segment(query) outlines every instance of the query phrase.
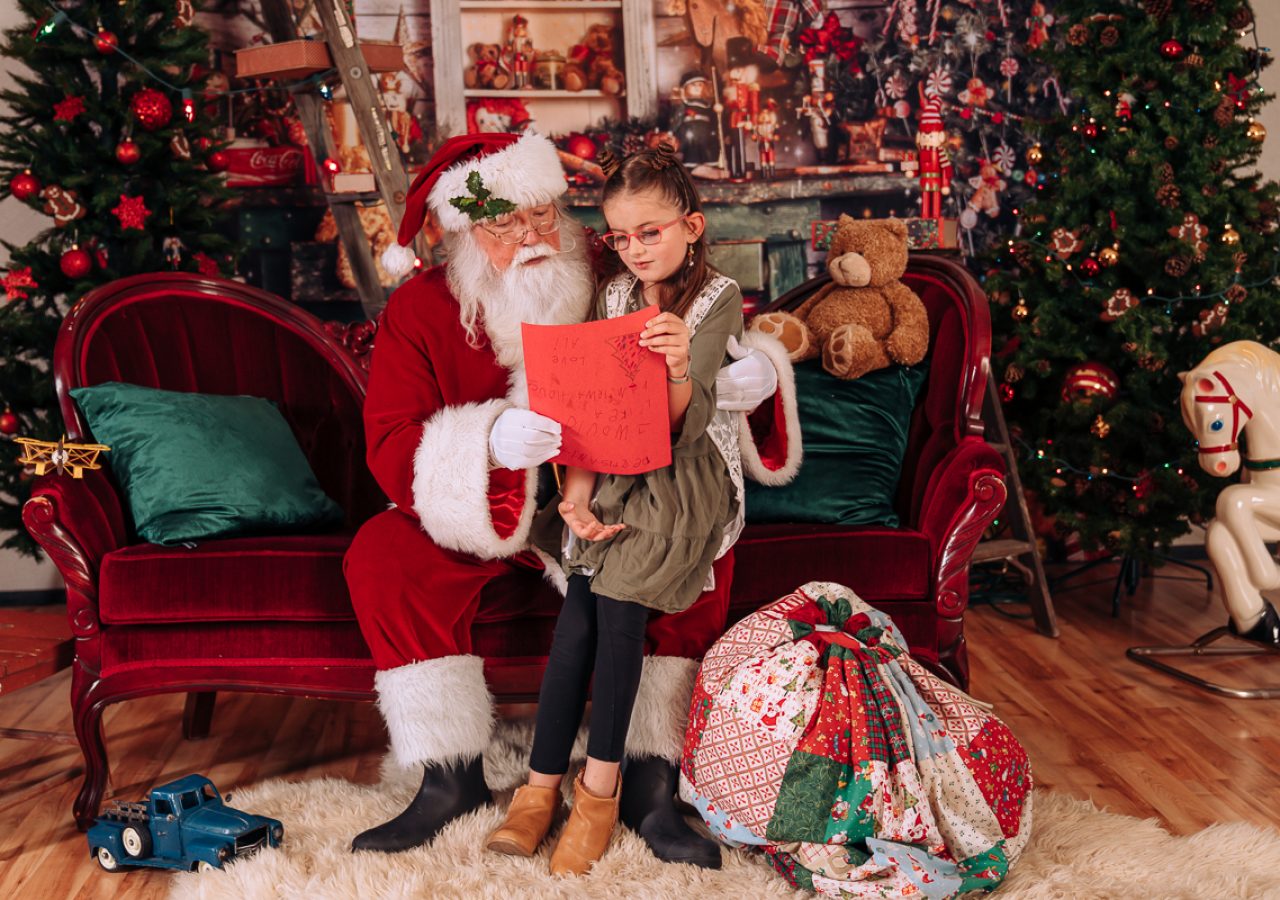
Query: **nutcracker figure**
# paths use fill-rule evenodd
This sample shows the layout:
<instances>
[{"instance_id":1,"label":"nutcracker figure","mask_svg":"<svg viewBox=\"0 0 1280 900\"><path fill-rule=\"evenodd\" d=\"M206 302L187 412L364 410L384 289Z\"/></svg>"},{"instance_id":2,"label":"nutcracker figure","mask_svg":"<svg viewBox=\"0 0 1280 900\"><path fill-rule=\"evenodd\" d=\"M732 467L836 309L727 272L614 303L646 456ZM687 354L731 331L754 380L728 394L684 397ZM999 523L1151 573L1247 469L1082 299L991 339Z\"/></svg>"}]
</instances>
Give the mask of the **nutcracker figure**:
<instances>
[{"instance_id":1,"label":"nutcracker figure","mask_svg":"<svg viewBox=\"0 0 1280 900\"><path fill-rule=\"evenodd\" d=\"M952 174L952 168L941 117L941 106L937 97L927 96L921 101L919 126L916 136L918 152L918 173L921 185L921 218L941 219L941 198L949 194Z\"/></svg>"},{"instance_id":2,"label":"nutcracker figure","mask_svg":"<svg viewBox=\"0 0 1280 900\"><path fill-rule=\"evenodd\" d=\"M505 66L512 76L514 89L526 89L532 87L530 76L534 55L533 45L528 36L528 21L522 15L515 15L512 20L509 38L504 46L503 57Z\"/></svg>"},{"instance_id":3,"label":"nutcracker figure","mask_svg":"<svg viewBox=\"0 0 1280 900\"><path fill-rule=\"evenodd\" d=\"M678 143L684 165L691 170L705 164L715 165L719 157L713 108L714 92L710 80L699 72L689 72L682 77L679 89L680 106L676 110L670 124L670 129Z\"/></svg>"},{"instance_id":4,"label":"nutcracker figure","mask_svg":"<svg viewBox=\"0 0 1280 900\"><path fill-rule=\"evenodd\" d=\"M401 75L396 72L387 72L379 75L379 86L387 116L397 144L402 153L410 153L413 126L413 119L408 107L408 99L401 91Z\"/></svg>"},{"instance_id":5,"label":"nutcracker figure","mask_svg":"<svg viewBox=\"0 0 1280 900\"><path fill-rule=\"evenodd\" d=\"M809 119L811 136L818 162L828 164L836 162L835 156L837 148L829 139L834 120L835 109L834 94L826 90L825 77L825 62L820 59L809 60L810 80L810 90L796 111L800 117Z\"/></svg>"},{"instance_id":6,"label":"nutcracker figure","mask_svg":"<svg viewBox=\"0 0 1280 900\"><path fill-rule=\"evenodd\" d=\"M732 180L746 180L746 149L749 132L753 130L756 117L759 112L759 97L760 89L758 81L760 70L750 39L741 36L728 39L726 46L728 62L727 82L723 90L723 105L727 114L725 144L729 174Z\"/></svg>"},{"instance_id":7,"label":"nutcracker figure","mask_svg":"<svg viewBox=\"0 0 1280 900\"><path fill-rule=\"evenodd\" d=\"M765 103L765 108L758 113L755 120L754 139L757 143L762 176L767 179L774 178L776 171L776 160L775 145L778 135L778 105L775 99L770 99Z\"/></svg>"}]
</instances>

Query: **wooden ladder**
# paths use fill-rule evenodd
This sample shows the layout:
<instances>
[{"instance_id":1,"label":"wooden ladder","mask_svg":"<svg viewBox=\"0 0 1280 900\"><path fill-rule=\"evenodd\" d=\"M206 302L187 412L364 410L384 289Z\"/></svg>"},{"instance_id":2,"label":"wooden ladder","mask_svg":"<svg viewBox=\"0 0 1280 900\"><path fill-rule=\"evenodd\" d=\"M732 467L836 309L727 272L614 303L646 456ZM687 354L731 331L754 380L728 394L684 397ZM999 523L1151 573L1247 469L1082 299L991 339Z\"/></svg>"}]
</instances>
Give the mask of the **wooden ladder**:
<instances>
[{"instance_id":1,"label":"wooden ladder","mask_svg":"<svg viewBox=\"0 0 1280 900\"><path fill-rule=\"evenodd\" d=\"M368 318L374 320L386 303L386 292L379 281L371 248L360 219L357 204L383 201L396 228L403 217L409 182L398 147L393 142L382 99L356 38L355 29L343 3L332 0L319 0L314 7L324 28L325 41L353 111L358 130L369 156L378 191L367 193L330 193L325 172L319 172L321 186L349 259L361 303ZM290 89L317 166L326 158L337 158L338 152L326 119L323 99L308 85ZM288 0L262 0L262 9L273 41L296 40L300 36ZM413 249L428 266L433 258L422 234L417 235Z\"/></svg>"},{"instance_id":2,"label":"wooden ladder","mask_svg":"<svg viewBox=\"0 0 1280 900\"><path fill-rule=\"evenodd\" d=\"M1041 560L1018 470L1016 455L1013 450L993 373L988 370L988 383L983 410L983 417L988 443L1002 454L1006 464L1009 501L1004 512L1010 516L1011 538L979 542L972 557L972 564L1006 560L1023 574L1028 583L1029 600L1037 632L1050 637L1057 637L1059 633L1050 591Z\"/></svg>"}]
</instances>

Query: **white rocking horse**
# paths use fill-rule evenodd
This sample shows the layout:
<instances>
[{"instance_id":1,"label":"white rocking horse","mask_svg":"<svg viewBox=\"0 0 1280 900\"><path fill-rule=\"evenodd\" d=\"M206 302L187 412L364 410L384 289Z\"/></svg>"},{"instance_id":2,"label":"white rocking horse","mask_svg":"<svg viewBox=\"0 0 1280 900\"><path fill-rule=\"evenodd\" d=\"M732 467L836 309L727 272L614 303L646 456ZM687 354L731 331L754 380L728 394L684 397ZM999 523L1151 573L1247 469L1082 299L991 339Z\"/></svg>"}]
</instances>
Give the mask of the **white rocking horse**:
<instances>
[{"instance_id":1,"label":"white rocking horse","mask_svg":"<svg viewBox=\"0 0 1280 900\"><path fill-rule=\"evenodd\" d=\"M1214 656L1267 654L1280 651L1280 616L1260 592L1280 587L1280 569L1265 542L1280 540L1280 355L1260 343L1240 340L1215 349L1193 370L1182 374L1181 408L1183 420L1197 441L1200 467L1212 475L1226 478L1245 466L1240 483L1224 487L1217 499L1214 519L1208 525L1206 545L1208 555L1220 575L1229 622L1184 647L1130 647L1129 657L1220 694L1249 699L1280 697L1280 688L1237 689L1216 684L1181 671L1152 658L1162 656ZM1254 644L1246 648L1208 646L1228 634ZM1242 456L1240 442L1247 426L1247 452Z\"/></svg>"}]
</instances>

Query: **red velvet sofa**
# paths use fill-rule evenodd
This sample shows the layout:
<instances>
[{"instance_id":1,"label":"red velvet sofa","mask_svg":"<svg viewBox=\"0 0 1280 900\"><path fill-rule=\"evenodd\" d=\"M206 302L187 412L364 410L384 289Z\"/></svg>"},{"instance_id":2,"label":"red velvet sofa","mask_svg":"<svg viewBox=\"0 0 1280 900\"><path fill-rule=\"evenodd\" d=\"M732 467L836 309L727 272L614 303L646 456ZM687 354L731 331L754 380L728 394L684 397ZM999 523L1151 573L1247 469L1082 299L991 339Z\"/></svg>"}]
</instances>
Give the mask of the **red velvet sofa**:
<instances>
[{"instance_id":1,"label":"red velvet sofa","mask_svg":"<svg viewBox=\"0 0 1280 900\"><path fill-rule=\"evenodd\" d=\"M24 510L24 522L66 578L69 621L76 639L71 696L75 728L85 759L85 779L73 809L81 829L92 823L105 789L108 765L100 718L106 705L154 693L188 692L186 734L205 732L217 690L237 690L347 699L373 699L373 668L349 603L341 562L354 530L386 502L366 468L361 411L372 325L328 326L280 298L237 283L177 273L159 273L115 281L86 295L68 316L57 339L54 363L57 394L70 439L90 438L68 391L78 386L115 380L174 390L262 396L277 401L325 490L347 511L344 527L330 534L261 536L213 540L188 548L140 544L110 471L86 472L83 480L54 476L40 478ZM898 505L905 526L899 529L772 525L748 527L737 547L731 614L736 618L811 579L841 581L895 616L919 658L960 685L968 681L963 629L969 557L983 529L1000 510L1005 496L1000 457L982 441L979 417L988 361L989 328L984 296L963 268L942 259L914 258L906 277L928 306L934 343L929 377L914 417ZM489 587L475 635L493 693L501 702L535 699L559 599L538 576L512 576ZM790 304L821 283L819 279L779 301Z\"/></svg>"}]
</instances>

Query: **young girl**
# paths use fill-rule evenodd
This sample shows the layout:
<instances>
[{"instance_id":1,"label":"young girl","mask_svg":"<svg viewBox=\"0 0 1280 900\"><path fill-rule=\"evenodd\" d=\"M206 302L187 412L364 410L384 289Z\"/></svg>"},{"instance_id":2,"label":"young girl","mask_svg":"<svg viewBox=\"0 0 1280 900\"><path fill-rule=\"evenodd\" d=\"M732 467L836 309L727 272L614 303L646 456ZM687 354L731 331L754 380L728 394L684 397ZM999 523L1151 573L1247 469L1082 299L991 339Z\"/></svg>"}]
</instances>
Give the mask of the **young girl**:
<instances>
[{"instance_id":1,"label":"young girl","mask_svg":"<svg viewBox=\"0 0 1280 900\"><path fill-rule=\"evenodd\" d=\"M528 785L518 788L503 825L489 837L488 849L531 856L547 834L560 801L560 787L594 674L587 763L575 784L574 807L550 860L552 873L584 874L607 848L616 822L621 785L619 769L641 672L646 622L653 610L669 613L687 609L707 586L713 561L727 550L741 529L741 473L735 419L717 410L714 385L730 336L742 337L742 296L736 284L707 266L703 216L692 180L666 146L616 162L607 158L602 206L610 231L602 237L626 268L604 284L595 301L595 318L621 316L654 304L660 309L640 333L640 344L665 358L673 460L670 466L637 476L601 475L573 467L566 469L558 511L569 534L555 521L554 540L539 539L545 550L560 552L569 581L541 689Z\"/></svg>"}]
</instances>

